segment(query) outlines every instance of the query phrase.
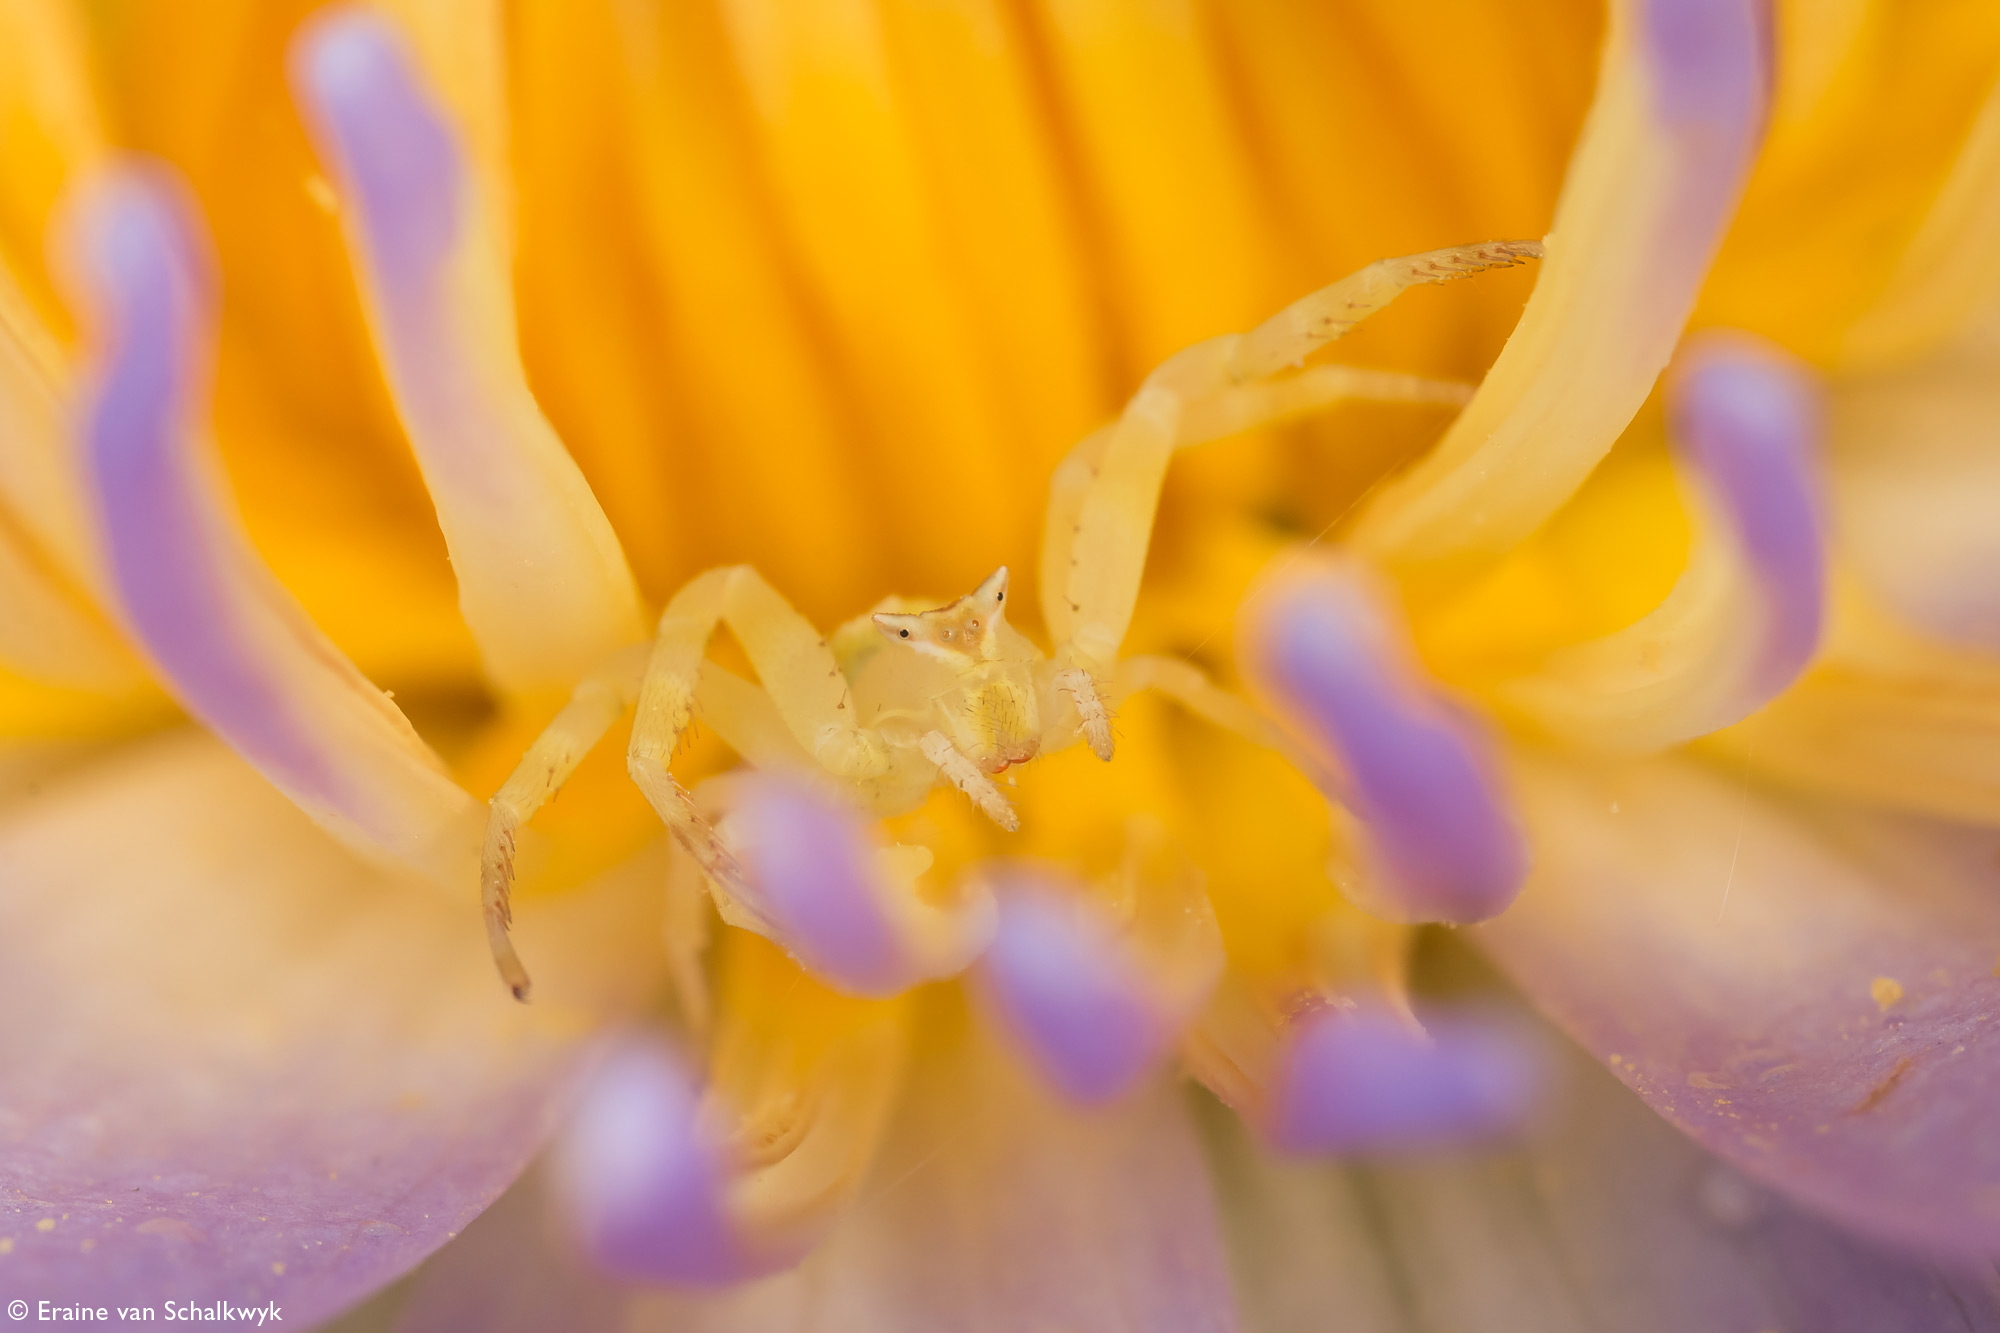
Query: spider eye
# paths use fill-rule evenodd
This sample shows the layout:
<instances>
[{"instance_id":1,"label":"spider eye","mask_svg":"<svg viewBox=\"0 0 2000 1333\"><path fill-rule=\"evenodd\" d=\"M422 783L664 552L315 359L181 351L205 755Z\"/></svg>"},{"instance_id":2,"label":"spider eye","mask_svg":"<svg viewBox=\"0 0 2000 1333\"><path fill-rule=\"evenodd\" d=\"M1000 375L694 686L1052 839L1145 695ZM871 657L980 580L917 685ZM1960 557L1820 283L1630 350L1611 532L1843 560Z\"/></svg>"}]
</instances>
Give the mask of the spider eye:
<instances>
[{"instance_id":1,"label":"spider eye","mask_svg":"<svg viewBox=\"0 0 2000 1333\"><path fill-rule=\"evenodd\" d=\"M976 630L979 628L979 623L976 619L969 622L969 628Z\"/></svg>"},{"instance_id":2,"label":"spider eye","mask_svg":"<svg viewBox=\"0 0 2000 1333\"><path fill-rule=\"evenodd\" d=\"M907 639L910 635L910 631L907 629L903 629L899 631L900 637Z\"/></svg>"},{"instance_id":3,"label":"spider eye","mask_svg":"<svg viewBox=\"0 0 2000 1333\"><path fill-rule=\"evenodd\" d=\"M1000 601L1004 601L1005 596L1005 592L1003 591L996 594L996 602Z\"/></svg>"}]
</instances>

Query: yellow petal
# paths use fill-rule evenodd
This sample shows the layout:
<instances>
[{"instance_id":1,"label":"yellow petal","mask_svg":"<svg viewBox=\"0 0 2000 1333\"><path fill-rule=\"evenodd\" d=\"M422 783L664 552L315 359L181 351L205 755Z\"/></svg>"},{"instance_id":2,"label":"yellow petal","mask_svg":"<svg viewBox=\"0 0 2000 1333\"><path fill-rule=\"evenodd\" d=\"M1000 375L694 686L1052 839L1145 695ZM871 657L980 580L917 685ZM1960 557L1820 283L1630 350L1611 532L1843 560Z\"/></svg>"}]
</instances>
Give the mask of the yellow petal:
<instances>
[{"instance_id":1,"label":"yellow petal","mask_svg":"<svg viewBox=\"0 0 2000 1333\"><path fill-rule=\"evenodd\" d=\"M785 234L833 335L836 372L847 382L868 447L852 460L873 496L891 567L949 586L974 586L999 552L1025 547L1040 477L1013 465L999 384L989 371L962 277L954 271L941 211L931 195L912 109L898 96L882 15L865 0L732 0L723 7L730 43L751 95L755 152L770 181Z\"/></svg>"},{"instance_id":2,"label":"yellow petal","mask_svg":"<svg viewBox=\"0 0 2000 1333\"><path fill-rule=\"evenodd\" d=\"M1753 330L1823 365L1838 358L1849 326L1877 303L1894 295L1889 284L1962 153L2000 70L2000 15L1979 4L1941 5L1871 4L1816 100L1776 125L1695 314L1694 324L1721 324ZM1806 71L1781 65L1780 76L1800 80ZM1847 27L1837 8L1832 20L1836 31Z\"/></svg>"}]
</instances>

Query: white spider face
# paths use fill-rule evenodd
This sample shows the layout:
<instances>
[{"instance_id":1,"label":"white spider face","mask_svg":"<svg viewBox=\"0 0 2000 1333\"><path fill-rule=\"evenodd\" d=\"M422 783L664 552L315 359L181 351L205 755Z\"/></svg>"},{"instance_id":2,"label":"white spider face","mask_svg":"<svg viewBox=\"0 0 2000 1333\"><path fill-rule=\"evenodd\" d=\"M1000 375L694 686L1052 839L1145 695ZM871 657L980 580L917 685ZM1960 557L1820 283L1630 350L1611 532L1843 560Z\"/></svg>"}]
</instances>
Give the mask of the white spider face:
<instances>
[{"instance_id":1,"label":"white spider face","mask_svg":"<svg viewBox=\"0 0 2000 1333\"><path fill-rule=\"evenodd\" d=\"M949 671L949 687L934 684L926 692L939 722L958 750L986 772L995 773L1034 757L1040 742L1040 719L1023 640L1004 625L1009 572L1003 565L971 593L944 607L915 614L876 614L872 619L884 636Z\"/></svg>"},{"instance_id":2,"label":"white spider face","mask_svg":"<svg viewBox=\"0 0 2000 1333\"><path fill-rule=\"evenodd\" d=\"M914 649L919 653L963 672L1001 657L999 631L1004 619L1009 573L1004 565L985 579L974 591L941 608L914 614L876 614L872 619L886 638Z\"/></svg>"}]
</instances>

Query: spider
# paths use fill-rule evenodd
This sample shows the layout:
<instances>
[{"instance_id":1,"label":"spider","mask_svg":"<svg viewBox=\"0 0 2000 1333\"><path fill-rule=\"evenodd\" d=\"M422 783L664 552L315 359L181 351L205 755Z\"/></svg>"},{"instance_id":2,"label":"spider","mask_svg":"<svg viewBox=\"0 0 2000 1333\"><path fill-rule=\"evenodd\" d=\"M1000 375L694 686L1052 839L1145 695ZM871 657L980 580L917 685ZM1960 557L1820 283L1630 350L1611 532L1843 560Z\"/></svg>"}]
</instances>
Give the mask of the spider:
<instances>
[{"instance_id":1,"label":"spider","mask_svg":"<svg viewBox=\"0 0 2000 1333\"><path fill-rule=\"evenodd\" d=\"M1463 402L1464 387L1331 365L1284 375L1413 285L1443 282L1541 257L1539 242L1501 241L1379 260L1291 305L1248 333L1221 335L1182 350L1151 372L1116 420L1083 439L1054 470L1042 537L1040 593L1052 654L1007 623L1010 571L1003 565L971 592L940 608L893 597L824 637L750 565L712 568L685 585L665 607L653 643L626 648L584 679L492 799L482 852L481 897L488 937L502 980L523 1001L531 982L511 942L509 892L516 834L627 709L637 704L628 752L628 773L719 896L745 898L744 868L667 766L696 712L751 766L815 770L874 818L915 809L940 780L958 789L1001 829L1017 831L1020 820L993 777L1082 740L1101 761L1114 757L1111 704L1140 688L1161 691L1212 722L1290 752L1263 716L1180 659L1118 656L1133 614L1165 470L1174 451L1346 398ZM732 631L757 671L756 685L704 657L718 624Z\"/></svg>"}]
</instances>

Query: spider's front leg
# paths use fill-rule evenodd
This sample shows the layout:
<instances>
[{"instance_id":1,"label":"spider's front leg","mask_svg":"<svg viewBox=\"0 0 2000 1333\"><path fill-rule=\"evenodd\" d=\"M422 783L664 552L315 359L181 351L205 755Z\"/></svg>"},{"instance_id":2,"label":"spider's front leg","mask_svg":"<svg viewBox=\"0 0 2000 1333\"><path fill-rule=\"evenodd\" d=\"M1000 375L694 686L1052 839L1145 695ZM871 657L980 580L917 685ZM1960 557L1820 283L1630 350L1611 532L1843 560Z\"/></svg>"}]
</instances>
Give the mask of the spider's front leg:
<instances>
[{"instance_id":1,"label":"spider's front leg","mask_svg":"<svg viewBox=\"0 0 2000 1333\"><path fill-rule=\"evenodd\" d=\"M739 896L745 891L741 868L667 767L692 714L706 646L719 624L727 624L751 659L764 689L795 741L819 766L843 781L877 776L889 767L886 747L877 733L858 724L845 677L825 639L752 568L736 565L709 571L689 583L670 603L662 617L639 693L628 757L628 772L665 824L708 876Z\"/></svg>"},{"instance_id":2,"label":"spider's front leg","mask_svg":"<svg viewBox=\"0 0 2000 1333\"><path fill-rule=\"evenodd\" d=\"M742 868L667 767L692 716L707 643L719 624L728 624L750 656L770 703L763 705L755 687L719 672L709 688L735 723L728 738L743 751L777 753L796 741L798 762L812 761L843 781L874 776L888 766L881 737L856 723L844 676L823 638L751 568L729 566L696 577L668 604L650 651L643 644L624 651L577 686L569 702L537 739L490 803L489 823L482 855L481 894L489 943L503 979L517 999L526 1000L531 982L510 940L510 888L517 831L558 789L628 706L638 703L626 767L660 818L708 877L739 898L747 892ZM781 722L771 723L765 711L772 706Z\"/></svg>"},{"instance_id":3,"label":"spider's front leg","mask_svg":"<svg viewBox=\"0 0 2000 1333\"><path fill-rule=\"evenodd\" d=\"M510 895L516 840L520 827L561 788L584 758L636 697L645 663L645 645L635 645L619 653L576 686L568 703L540 734L489 803L489 819L482 850L481 877L482 913L495 964L516 1000L527 1000L531 981L510 939L511 913Z\"/></svg>"},{"instance_id":4,"label":"spider's front leg","mask_svg":"<svg viewBox=\"0 0 2000 1333\"><path fill-rule=\"evenodd\" d=\"M1020 827L1018 815L990 777L962 752L940 731L932 729L919 738L919 750L928 761L935 766L942 777L970 799L984 814L1005 831L1016 832Z\"/></svg>"},{"instance_id":5,"label":"spider's front leg","mask_svg":"<svg viewBox=\"0 0 2000 1333\"><path fill-rule=\"evenodd\" d=\"M1117 422L1087 437L1055 470L1045 523L1041 576L1044 616L1056 644L1057 686L1075 702L1083 734L1099 758L1110 759L1113 745L1104 695L1134 610L1166 468L1175 450L1345 398L1448 401L1450 385L1329 366L1280 379L1280 375L1415 285L1447 281L1540 256L1536 242L1493 242L1379 261L1295 303L1248 333L1222 335L1174 355L1148 376Z\"/></svg>"}]
</instances>

